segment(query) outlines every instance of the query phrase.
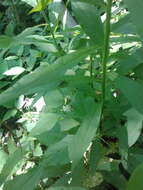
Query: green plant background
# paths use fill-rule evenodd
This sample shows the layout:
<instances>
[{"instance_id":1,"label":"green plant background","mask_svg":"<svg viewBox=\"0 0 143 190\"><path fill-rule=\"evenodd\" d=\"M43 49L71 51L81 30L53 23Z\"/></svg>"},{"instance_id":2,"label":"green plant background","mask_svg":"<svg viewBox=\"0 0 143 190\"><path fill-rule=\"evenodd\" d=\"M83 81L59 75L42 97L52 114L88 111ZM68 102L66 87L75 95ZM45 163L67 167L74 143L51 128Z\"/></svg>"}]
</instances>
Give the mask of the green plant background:
<instances>
[{"instance_id":1,"label":"green plant background","mask_svg":"<svg viewBox=\"0 0 143 190\"><path fill-rule=\"evenodd\" d=\"M143 12L143 0L137 0L33 0L5 0L0 3L0 125L0 190L94 190L143 190L143 184L143 138L142 134L143 110L143 26L142 22Z\"/></svg>"}]
</instances>

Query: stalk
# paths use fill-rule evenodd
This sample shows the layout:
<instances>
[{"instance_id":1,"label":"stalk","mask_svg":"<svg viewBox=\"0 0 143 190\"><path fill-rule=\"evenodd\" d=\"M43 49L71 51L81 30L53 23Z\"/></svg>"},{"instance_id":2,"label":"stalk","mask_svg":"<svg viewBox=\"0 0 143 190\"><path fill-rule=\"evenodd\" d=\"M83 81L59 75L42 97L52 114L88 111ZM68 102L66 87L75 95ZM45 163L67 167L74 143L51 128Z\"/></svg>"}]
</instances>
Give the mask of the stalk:
<instances>
[{"instance_id":1,"label":"stalk","mask_svg":"<svg viewBox=\"0 0 143 190\"><path fill-rule=\"evenodd\" d=\"M112 0L107 0L107 11L106 13L107 17L106 15L105 31L104 46L103 52L102 63L102 70L103 74L102 79L102 99L103 107L104 107L106 92L106 83L107 67L107 62L109 54L109 43L110 35L110 31L111 23L110 25L111 16Z\"/></svg>"},{"instance_id":2,"label":"stalk","mask_svg":"<svg viewBox=\"0 0 143 190\"><path fill-rule=\"evenodd\" d=\"M90 56L90 78L91 86L93 89L93 58L94 57Z\"/></svg>"},{"instance_id":3,"label":"stalk","mask_svg":"<svg viewBox=\"0 0 143 190\"><path fill-rule=\"evenodd\" d=\"M15 4L14 0L11 0L11 5L15 19L18 25L20 26L21 24L20 25L20 20L19 16L16 5Z\"/></svg>"},{"instance_id":4,"label":"stalk","mask_svg":"<svg viewBox=\"0 0 143 190\"><path fill-rule=\"evenodd\" d=\"M55 45L57 50L59 51L60 55L64 55L64 52L62 48L61 49L61 45L60 47L55 37L55 35L51 27L47 16L46 15L44 10L41 11L41 12L46 23L51 34Z\"/></svg>"}]
</instances>

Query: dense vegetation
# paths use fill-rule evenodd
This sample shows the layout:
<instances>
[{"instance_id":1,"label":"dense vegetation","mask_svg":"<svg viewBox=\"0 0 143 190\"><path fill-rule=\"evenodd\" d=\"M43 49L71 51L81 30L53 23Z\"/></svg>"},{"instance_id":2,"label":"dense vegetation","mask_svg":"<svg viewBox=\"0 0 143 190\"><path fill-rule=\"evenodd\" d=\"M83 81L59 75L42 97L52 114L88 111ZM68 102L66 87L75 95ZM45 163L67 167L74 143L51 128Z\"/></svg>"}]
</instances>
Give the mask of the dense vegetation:
<instances>
[{"instance_id":1,"label":"dense vegetation","mask_svg":"<svg viewBox=\"0 0 143 190\"><path fill-rule=\"evenodd\" d=\"M0 2L0 128L0 190L136 190L143 190L143 133L142 129L143 115L143 25L142 21L143 15L143 0L137 0L24 0L5 0Z\"/></svg>"}]
</instances>

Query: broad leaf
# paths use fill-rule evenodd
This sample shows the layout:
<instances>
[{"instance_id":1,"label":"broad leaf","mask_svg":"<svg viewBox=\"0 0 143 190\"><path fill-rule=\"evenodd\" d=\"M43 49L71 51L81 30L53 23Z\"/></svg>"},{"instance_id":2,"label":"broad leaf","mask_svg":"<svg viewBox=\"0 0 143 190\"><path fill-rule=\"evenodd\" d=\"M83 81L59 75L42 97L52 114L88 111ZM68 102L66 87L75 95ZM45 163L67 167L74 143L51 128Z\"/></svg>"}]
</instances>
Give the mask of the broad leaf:
<instances>
[{"instance_id":1,"label":"broad leaf","mask_svg":"<svg viewBox=\"0 0 143 190\"><path fill-rule=\"evenodd\" d=\"M59 118L59 115L55 113L49 113L46 108L45 106L45 108L40 115L39 121L37 123L35 127L31 130L30 135L31 136L36 136L48 131L54 127L57 122Z\"/></svg>"},{"instance_id":2,"label":"broad leaf","mask_svg":"<svg viewBox=\"0 0 143 190\"><path fill-rule=\"evenodd\" d=\"M4 35L1 35L0 38L0 48L9 48L11 44L12 44L14 40L13 37L8 36Z\"/></svg>"},{"instance_id":3,"label":"broad leaf","mask_svg":"<svg viewBox=\"0 0 143 190\"><path fill-rule=\"evenodd\" d=\"M16 167L16 163L17 165L24 157L27 152L27 148L25 147L24 146L21 150L21 148L17 148L17 149L13 154L9 155L9 156L0 174L0 186L4 183L9 176L11 176L12 173L14 168Z\"/></svg>"},{"instance_id":4,"label":"broad leaf","mask_svg":"<svg viewBox=\"0 0 143 190\"><path fill-rule=\"evenodd\" d=\"M68 143L69 145L72 139L72 135L68 135L65 137L60 141L50 146L49 147L47 151L46 150L44 157L46 163L47 161L47 164L51 166L55 166L64 165L70 163L70 161L68 153Z\"/></svg>"},{"instance_id":5,"label":"broad leaf","mask_svg":"<svg viewBox=\"0 0 143 190\"><path fill-rule=\"evenodd\" d=\"M91 174L94 174L100 161L103 157L105 152L104 147L99 143L95 141L94 141L91 147L90 157L89 164L89 169Z\"/></svg>"},{"instance_id":6,"label":"broad leaf","mask_svg":"<svg viewBox=\"0 0 143 190\"><path fill-rule=\"evenodd\" d=\"M29 12L31 13L35 12L39 12L45 9L47 5L53 1L54 0L38 0L37 3L37 5Z\"/></svg>"},{"instance_id":7,"label":"broad leaf","mask_svg":"<svg viewBox=\"0 0 143 190\"><path fill-rule=\"evenodd\" d=\"M125 96L133 107L141 113L143 114L143 86L139 83L136 81L130 79L126 77L121 76L117 76L119 77L115 80L115 83L116 87L120 89L121 91Z\"/></svg>"},{"instance_id":8,"label":"broad leaf","mask_svg":"<svg viewBox=\"0 0 143 190\"><path fill-rule=\"evenodd\" d=\"M79 23L83 28L87 34L95 44L96 45L103 45L104 38L103 25L101 21L101 19L97 9L95 6L88 3L82 2L75 0L73 1L72 2L72 8L75 15Z\"/></svg>"},{"instance_id":9,"label":"broad leaf","mask_svg":"<svg viewBox=\"0 0 143 190\"><path fill-rule=\"evenodd\" d=\"M143 8L143 1L141 0L135 0L137 1L133 0L124 0L126 4L129 9L131 16L133 22L136 27L138 32L141 37L143 37L143 33L142 20L141 18L143 17L143 10L142 12Z\"/></svg>"},{"instance_id":10,"label":"broad leaf","mask_svg":"<svg viewBox=\"0 0 143 190\"><path fill-rule=\"evenodd\" d=\"M61 127L62 132L63 131L67 131L73 128L74 127L75 127L79 125L79 122L71 118L66 118L64 119L59 122Z\"/></svg>"},{"instance_id":11,"label":"broad leaf","mask_svg":"<svg viewBox=\"0 0 143 190\"><path fill-rule=\"evenodd\" d=\"M87 149L94 137L95 137L97 129L98 128L101 114L101 105L99 104L95 104L93 101L91 104L91 101L89 106L88 104L88 113L85 117L78 131L73 138L70 144L69 145L69 154L71 159L73 163L73 168L78 164L82 157L84 153ZM94 109L91 109L93 108L94 106ZM91 107L92 104L92 108Z\"/></svg>"},{"instance_id":12,"label":"broad leaf","mask_svg":"<svg viewBox=\"0 0 143 190\"><path fill-rule=\"evenodd\" d=\"M130 14L128 14L126 15L122 17L121 17L119 21L113 24L112 25L112 29L111 27L112 32L116 33L127 34L134 34L136 33L136 29L135 27L131 22Z\"/></svg>"},{"instance_id":13,"label":"broad leaf","mask_svg":"<svg viewBox=\"0 0 143 190\"><path fill-rule=\"evenodd\" d=\"M132 175L128 183L127 190L133 190L138 189L139 190L143 189L143 164L140 165L136 168L132 174Z\"/></svg>"},{"instance_id":14,"label":"broad leaf","mask_svg":"<svg viewBox=\"0 0 143 190\"><path fill-rule=\"evenodd\" d=\"M19 189L23 190L27 189L25 190L33 190L39 182L44 173L44 168L42 167L35 167L25 174L20 175L15 177L14 179L9 181L5 184L3 189L6 190L19 190Z\"/></svg>"},{"instance_id":15,"label":"broad leaf","mask_svg":"<svg viewBox=\"0 0 143 190\"><path fill-rule=\"evenodd\" d=\"M125 74L131 71L142 63L143 55L142 57L143 53L143 49L141 48L137 49L133 54L129 55L124 55L123 57L119 57L117 65L117 72L121 74Z\"/></svg>"},{"instance_id":16,"label":"broad leaf","mask_svg":"<svg viewBox=\"0 0 143 190\"><path fill-rule=\"evenodd\" d=\"M129 147L133 145L137 140L140 135L142 127L143 119L143 115L141 114L136 110L132 108L133 109L131 109L124 113L126 114L123 115L127 116L127 125L128 139L128 143Z\"/></svg>"},{"instance_id":17,"label":"broad leaf","mask_svg":"<svg viewBox=\"0 0 143 190\"><path fill-rule=\"evenodd\" d=\"M17 98L22 94L30 94L43 90L47 91L55 88L59 85L62 80L63 76L67 69L71 68L86 57L88 54L94 51L94 47L86 49L86 48L70 54L64 56L58 59L54 64L42 66L33 72L25 76L21 79L12 87L0 94L0 105L10 105L12 101L13 101Z\"/></svg>"}]
</instances>

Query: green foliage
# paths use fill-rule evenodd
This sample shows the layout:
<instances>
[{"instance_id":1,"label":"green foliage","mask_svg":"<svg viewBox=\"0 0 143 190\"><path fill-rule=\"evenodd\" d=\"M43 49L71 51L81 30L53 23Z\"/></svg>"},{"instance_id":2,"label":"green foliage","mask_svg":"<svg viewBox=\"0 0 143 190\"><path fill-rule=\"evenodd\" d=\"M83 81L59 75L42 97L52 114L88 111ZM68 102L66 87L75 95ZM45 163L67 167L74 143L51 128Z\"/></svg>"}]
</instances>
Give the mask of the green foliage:
<instances>
[{"instance_id":1,"label":"green foliage","mask_svg":"<svg viewBox=\"0 0 143 190\"><path fill-rule=\"evenodd\" d=\"M100 16L98 11L95 6L92 5L88 3L78 1L74 0L76 1L72 1L72 3L73 11L79 23L83 28L87 34L88 35L89 35L91 39L94 43L95 44L100 46L103 45L104 34L103 29L103 24L102 24Z\"/></svg>"},{"instance_id":2,"label":"green foliage","mask_svg":"<svg viewBox=\"0 0 143 190\"><path fill-rule=\"evenodd\" d=\"M128 183L127 190L132 190L136 188L142 189L143 188L142 177L143 168L143 164L142 164L138 166L133 173Z\"/></svg>"},{"instance_id":3,"label":"green foliage","mask_svg":"<svg viewBox=\"0 0 143 190\"><path fill-rule=\"evenodd\" d=\"M142 19L142 12L143 4L142 0L95 0L73 0L67 1L37 0L5 0L0 3L0 17L1 21L0 30L0 161L0 189L5 190L93 190L99 190L111 189L124 190L143 189L142 177L143 159L142 145L143 141L142 129L143 119L143 76Z\"/></svg>"}]
</instances>

